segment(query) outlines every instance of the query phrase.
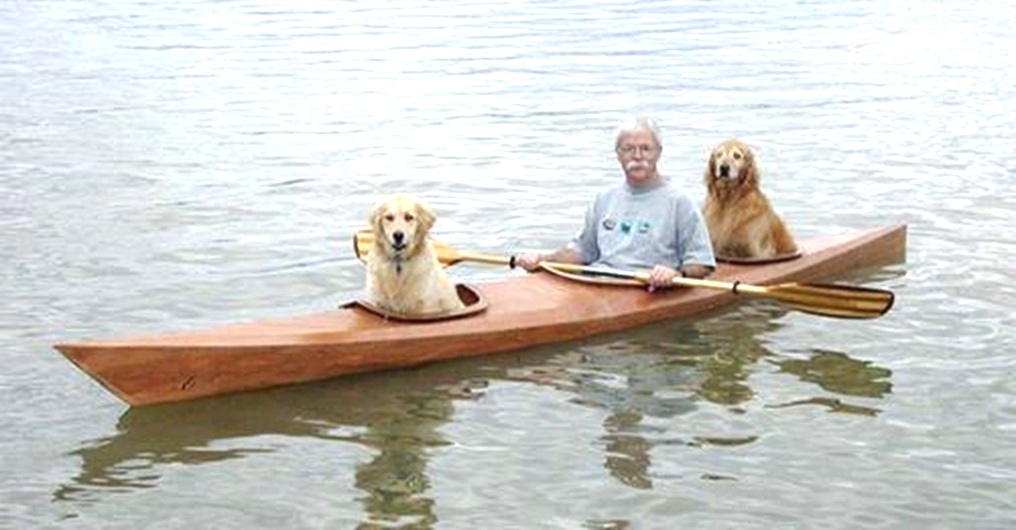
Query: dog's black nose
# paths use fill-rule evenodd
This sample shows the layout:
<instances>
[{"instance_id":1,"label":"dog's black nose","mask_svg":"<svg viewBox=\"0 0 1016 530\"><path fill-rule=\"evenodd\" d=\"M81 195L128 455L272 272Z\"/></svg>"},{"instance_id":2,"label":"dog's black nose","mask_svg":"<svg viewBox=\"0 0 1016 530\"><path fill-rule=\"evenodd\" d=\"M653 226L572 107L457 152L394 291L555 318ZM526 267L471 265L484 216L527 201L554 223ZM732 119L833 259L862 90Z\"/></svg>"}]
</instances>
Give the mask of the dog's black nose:
<instances>
[{"instance_id":1,"label":"dog's black nose","mask_svg":"<svg viewBox=\"0 0 1016 530\"><path fill-rule=\"evenodd\" d=\"M724 164L720 166L720 176L723 177L729 177L730 167L729 165L725 164Z\"/></svg>"},{"instance_id":2,"label":"dog's black nose","mask_svg":"<svg viewBox=\"0 0 1016 530\"><path fill-rule=\"evenodd\" d=\"M401 244L403 241L404 237L404 233L401 231L395 231L392 235L393 240L397 244Z\"/></svg>"}]
</instances>

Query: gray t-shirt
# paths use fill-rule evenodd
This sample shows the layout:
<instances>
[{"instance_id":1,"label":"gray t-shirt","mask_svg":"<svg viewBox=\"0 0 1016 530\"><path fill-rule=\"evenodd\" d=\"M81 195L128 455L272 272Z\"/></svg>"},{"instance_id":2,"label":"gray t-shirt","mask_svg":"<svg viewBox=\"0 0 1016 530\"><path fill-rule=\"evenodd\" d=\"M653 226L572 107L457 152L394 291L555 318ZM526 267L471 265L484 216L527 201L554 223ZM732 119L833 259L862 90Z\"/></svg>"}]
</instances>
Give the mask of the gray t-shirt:
<instances>
[{"instance_id":1,"label":"gray t-shirt","mask_svg":"<svg viewBox=\"0 0 1016 530\"><path fill-rule=\"evenodd\" d=\"M648 269L655 265L666 265L676 268L686 264L697 264L715 268L716 264L707 228L701 213L690 197L667 181L647 188L636 188L624 183L601 192L587 211L584 229L569 243L569 247L581 253L586 264L629 269Z\"/></svg>"}]
</instances>

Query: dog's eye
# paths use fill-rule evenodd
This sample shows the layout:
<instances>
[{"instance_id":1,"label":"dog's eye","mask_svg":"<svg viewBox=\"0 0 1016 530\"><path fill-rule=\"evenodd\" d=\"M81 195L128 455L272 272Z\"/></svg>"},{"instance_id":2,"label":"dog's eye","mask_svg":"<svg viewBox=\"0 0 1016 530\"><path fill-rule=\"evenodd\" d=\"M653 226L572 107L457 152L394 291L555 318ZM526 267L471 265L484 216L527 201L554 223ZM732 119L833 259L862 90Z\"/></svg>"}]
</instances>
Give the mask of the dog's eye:
<instances>
[{"instance_id":1,"label":"dog's eye","mask_svg":"<svg viewBox=\"0 0 1016 530\"><path fill-rule=\"evenodd\" d=\"M739 160L742 158L742 154L740 152L736 152L732 155L735 160Z\"/></svg>"},{"instance_id":2,"label":"dog's eye","mask_svg":"<svg viewBox=\"0 0 1016 530\"><path fill-rule=\"evenodd\" d=\"M395 220L395 218L394 214L389 213L388 215L387 213L384 217L385 220L391 222Z\"/></svg>"},{"instance_id":3,"label":"dog's eye","mask_svg":"<svg viewBox=\"0 0 1016 530\"><path fill-rule=\"evenodd\" d=\"M414 219L415 218L413 214L409 213L405 213L407 214L404 214L404 220L407 222L412 222Z\"/></svg>"}]
</instances>

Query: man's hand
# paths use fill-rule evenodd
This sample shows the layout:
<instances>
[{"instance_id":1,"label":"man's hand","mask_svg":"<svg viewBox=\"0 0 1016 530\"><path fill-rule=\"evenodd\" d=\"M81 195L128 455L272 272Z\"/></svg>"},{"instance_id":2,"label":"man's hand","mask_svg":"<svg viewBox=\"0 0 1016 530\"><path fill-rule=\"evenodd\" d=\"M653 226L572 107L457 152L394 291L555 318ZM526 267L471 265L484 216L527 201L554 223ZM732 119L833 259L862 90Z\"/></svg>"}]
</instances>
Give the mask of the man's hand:
<instances>
[{"instance_id":1,"label":"man's hand","mask_svg":"<svg viewBox=\"0 0 1016 530\"><path fill-rule=\"evenodd\" d=\"M649 282L648 291L652 292L658 289L669 288L673 286L673 279L682 275L680 271L671 267L660 265L655 265L649 274Z\"/></svg>"},{"instance_id":2,"label":"man's hand","mask_svg":"<svg viewBox=\"0 0 1016 530\"><path fill-rule=\"evenodd\" d=\"M541 254L531 253L523 253L515 256L515 266L523 269L529 272L532 272L539 268L539 264L542 260Z\"/></svg>"},{"instance_id":3,"label":"man's hand","mask_svg":"<svg viewBox=\"0 0 1016 530\"><path fill-rule=\"evenodd\" d=\"M548 254L528 253L522 253L515 256L515 266L522 268L529 272L533 272L539 269L540 262L544 261L575 264L584 264L582 255L578 252L566 247L562 247Z\"/></svg>"}]
</instances>

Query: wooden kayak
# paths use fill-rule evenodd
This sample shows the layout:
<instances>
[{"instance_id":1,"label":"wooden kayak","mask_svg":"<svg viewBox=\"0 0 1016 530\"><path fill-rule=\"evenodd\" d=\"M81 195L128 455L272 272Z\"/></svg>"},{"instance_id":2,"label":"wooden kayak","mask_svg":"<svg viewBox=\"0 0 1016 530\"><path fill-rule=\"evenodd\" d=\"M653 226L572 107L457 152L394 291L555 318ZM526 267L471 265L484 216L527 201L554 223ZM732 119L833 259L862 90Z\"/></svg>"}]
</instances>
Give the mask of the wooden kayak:
<instances>
[{"instance_id":1,"label":"wooden kayak","mask_svg":"<svg viewBox=\"0 0 1016 530\"><path fill-rule=\"evenodd\" d=\"M572 281L543 272L479 284L471 296L485 305L481 310L456 318L409 322L382 316L357 303L346 304L335 310L313 314L142 337L59 343L56 349L115 395L134 407L317 380L357 373L406 367L454 358L483 355L578 339L597 334L615 332L666 319L687 318L733 303L738 296L730 292L698 288L679 288L657 293L625 286L606 286ZM810 282L828 279L860 269L898 262L905 258L906 225L856 231L799 242L803 254L793 259L764 264L720 263L714 278L757 284L792 281Z\"/></svg>"}]
</instances>

